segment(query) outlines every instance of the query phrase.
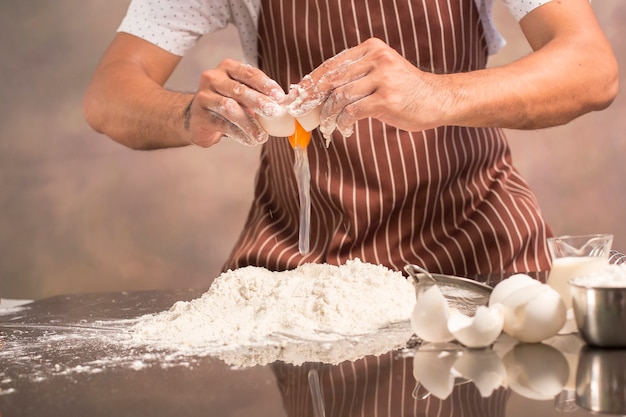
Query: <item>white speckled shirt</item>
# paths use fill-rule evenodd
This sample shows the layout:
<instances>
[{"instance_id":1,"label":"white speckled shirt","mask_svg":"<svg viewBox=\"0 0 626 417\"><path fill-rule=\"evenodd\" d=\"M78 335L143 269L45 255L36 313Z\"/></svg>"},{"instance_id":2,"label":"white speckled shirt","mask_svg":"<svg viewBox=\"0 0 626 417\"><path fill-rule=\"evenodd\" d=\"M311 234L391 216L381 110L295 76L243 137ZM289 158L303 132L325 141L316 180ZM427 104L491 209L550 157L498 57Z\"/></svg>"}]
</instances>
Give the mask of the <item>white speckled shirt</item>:
<instances>
[{"instance_id":1,"label":"white speckled shirt","mask_svg":"<svg viewBox=\"0 0 626 417\"><path fill-rule=\"evenodd\" d=\"M127 13L118 30L142 38L176 55L183 56L187 50L193 47L201 36L225 28L229 23L235 25L240 35L245 61L251 64L257 64L257 22L261 0L132 0ZM505 43L495 26L492 19L493 0L475 0L481 18L490 54L496 53ZM533 9L552 0L501 0L505 2L513 16L519 21Z\"/></svg>"}]
</instances>

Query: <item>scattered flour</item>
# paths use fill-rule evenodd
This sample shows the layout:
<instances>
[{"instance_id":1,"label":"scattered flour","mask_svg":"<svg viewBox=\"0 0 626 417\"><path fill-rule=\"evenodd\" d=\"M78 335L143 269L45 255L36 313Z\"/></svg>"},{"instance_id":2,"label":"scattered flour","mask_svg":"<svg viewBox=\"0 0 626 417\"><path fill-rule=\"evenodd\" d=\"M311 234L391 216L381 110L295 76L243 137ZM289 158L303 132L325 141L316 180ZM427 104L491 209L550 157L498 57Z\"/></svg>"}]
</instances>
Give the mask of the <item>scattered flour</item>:
<instances>
[{"instance_id":1,"label":"scattered flour","mask_svg":"<svg viewBox=\"0 0 626 417\"><path fill-rule=\"evenodd\" d=\"M412 285L401 273L392 271L382 266L365 263L355 259L341 266L322 264L305 264L291 271L274 272L258 267L246 267L226 272L217 278L207 292L195 300L175 303L169 311L141 317L130 331L133 342L174 349L178 351L204 349L212 350L230 364L239 365L265 364L277 359L286 360L296 364L322 357L324 362L335 363L365 355L363 346L358 347L367 340L369 350L381 350L370 354L380 354L407 341L411 335L410 326L400 325L408 322L415 303L415 293ZM387 331L386 336L371 339L382 329Z\"/></svg>"},{"instance_id":2,"label":"scattered flour","mask_svg":"<svg viewBox=\"0 0 626 417\"><path fill-rule=\"evenodd\" d=\"M5 332L0 337L0 363L11 364L9 368L0 370L0 397L15 392L16 380L24 378L37 382L53 377L71 377L82 374L97 374L117 369L142 370L146 368L196 367L215 358L233 367L264 365L277 361L298 365L308 361L334 364L356 360L369 355L378 355L406 346L413 334L409 319L415 304L415 292L412 284L399 273L355 259L339 267L322 264L308 264L291 271L274 272L261 268L249 267L227 272L218 277L207 292L192 301L175 303L168 311L127 319L86 322L79 326L6 322Z\"/></svg>"}]
</instances>

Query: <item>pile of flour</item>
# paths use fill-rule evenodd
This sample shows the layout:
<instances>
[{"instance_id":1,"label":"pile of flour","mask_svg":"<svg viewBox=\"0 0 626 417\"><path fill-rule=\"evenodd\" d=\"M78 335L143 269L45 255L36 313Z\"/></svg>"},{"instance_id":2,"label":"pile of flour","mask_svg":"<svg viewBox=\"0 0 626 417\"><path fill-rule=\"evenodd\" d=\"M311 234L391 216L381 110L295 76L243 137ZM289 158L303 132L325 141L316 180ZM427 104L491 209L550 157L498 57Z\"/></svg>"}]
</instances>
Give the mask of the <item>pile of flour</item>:
<instances>
[{"instance_id":1,"label":"pile of flour","mask_svg":"<svg viewBox=\"0 0 626 417\"><path fill-rule=\"evenodd\" d=\"M133 327L131 332L134 342L175 349L200 348L222 351L254 346L279 348L285 337L295 341L329 342L370 335L399 322L408 322L415 303L415 293L412 285L401 273L392 271L382 266L365 263L357 259L340 266L324 264L305 264L291 271L274 272L258 267L246 267L225 272L215 280L209 290L199 298L187 302L179 301L168 311L142 317Z\"/></svg>"}]
</instances>

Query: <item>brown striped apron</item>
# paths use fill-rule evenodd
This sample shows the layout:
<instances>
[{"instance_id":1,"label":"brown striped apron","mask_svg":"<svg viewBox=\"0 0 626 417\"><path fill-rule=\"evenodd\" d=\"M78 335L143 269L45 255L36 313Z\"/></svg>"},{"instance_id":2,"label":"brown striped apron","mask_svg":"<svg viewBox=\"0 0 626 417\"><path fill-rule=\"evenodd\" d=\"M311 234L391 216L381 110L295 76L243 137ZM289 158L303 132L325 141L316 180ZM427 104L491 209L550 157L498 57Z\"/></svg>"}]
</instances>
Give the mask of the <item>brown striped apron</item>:
<instances>
[{"instance_id":1,"label":"brown striped apron","mask_svg":"<svg viewBox=\"0 0 626 417\"><path fill-rule=\"evenodd\" d=\"M462 275L502 272L539 271L550 267L546 242L551 232L542 218L535 198L512 164L509 147L501 129L446 126L419 132L402 131L375 120L366 119L356 123L354 135L345 139L336 134L328 147L316 130L308 149L311 172L311 252L303 257L298 250L299 201L293 168L294 155L286 138L272 138L263 146L253 202L245 227L225 265L226 270L248 265L263 266L273 270L286 270L306 262L341 264L352 257L398 270L408 263L418 264L433 272ZM380 38L421 69L439 74L477 70L485 67L488 53L479 15L473 0L366 0L357 2L336 0L263 0L259 22L259 52L261 68L286 89L328 58L371 37Z\"/></svg>"}]
</instances>

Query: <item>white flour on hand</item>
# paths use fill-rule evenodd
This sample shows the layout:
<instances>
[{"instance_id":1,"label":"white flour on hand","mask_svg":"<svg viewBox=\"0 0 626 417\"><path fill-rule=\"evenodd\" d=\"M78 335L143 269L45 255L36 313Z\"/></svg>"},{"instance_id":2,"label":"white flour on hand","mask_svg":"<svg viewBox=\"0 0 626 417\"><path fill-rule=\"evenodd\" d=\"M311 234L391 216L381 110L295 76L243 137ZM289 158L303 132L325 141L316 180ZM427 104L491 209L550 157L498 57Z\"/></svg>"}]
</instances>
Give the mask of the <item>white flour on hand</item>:
<instances>
[{"instance_id":1,"label":"white flour on hand","mask_svg":"<svg viewBox=\"0 0 626 417\"><path fill-rule=\"evenodd\" d=\"M232 364L264 364L276 359L285 359L279 354L290 352L290 362L294 363L314 360L315 356L302 355L300 359L292 357L295 349L288 349L285 341L310 342L327 355L347 340L353 342L335 356L323 358L329 363L353 358L346 352L354 349L358 342L396 323L408 323L415 301L414 287L402 274L378 265L367 264L356 259L341 266L322 264L306 264L290 271L274 272L258 267L246 267L224 273L215 280L209 290L199 298L186 302L177 302L169 311L142 317L132 329L132 337L135 342L179 350L213 350L221 353ZM407 341L411 334L409 325L399 330L395 329L374 354ZM245 358L235 359L237 352L244 352Z\"/></svg>"}]
</instances>

